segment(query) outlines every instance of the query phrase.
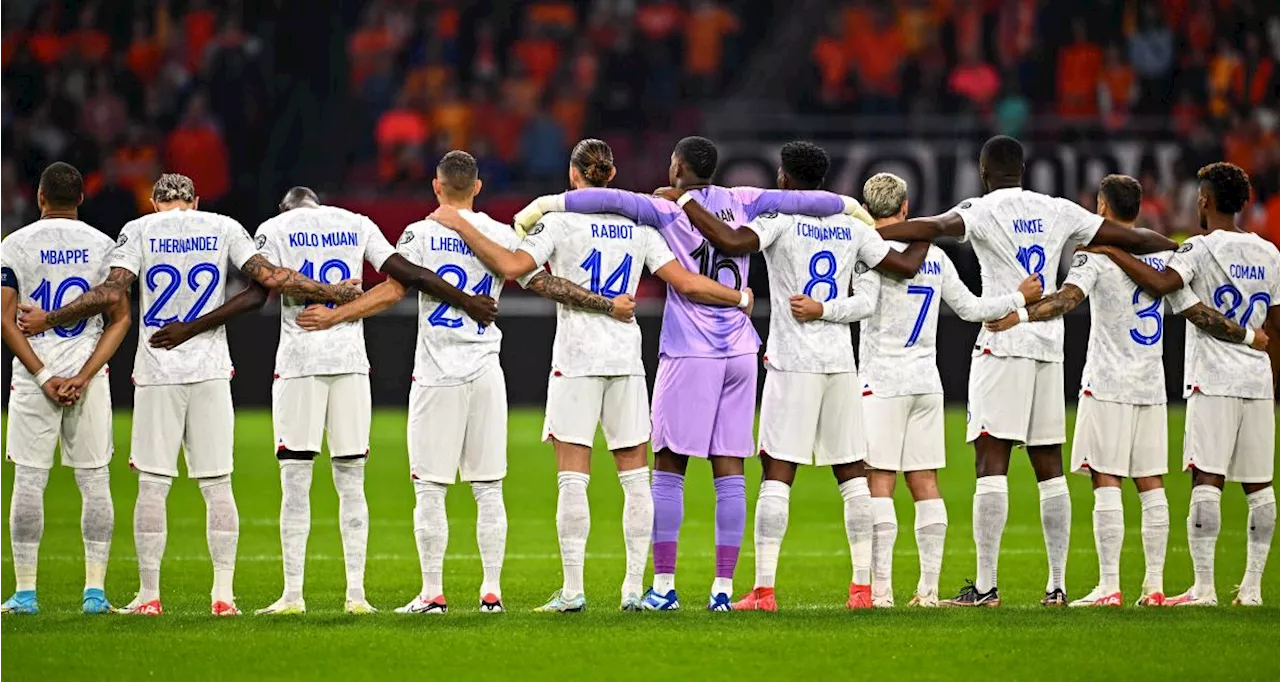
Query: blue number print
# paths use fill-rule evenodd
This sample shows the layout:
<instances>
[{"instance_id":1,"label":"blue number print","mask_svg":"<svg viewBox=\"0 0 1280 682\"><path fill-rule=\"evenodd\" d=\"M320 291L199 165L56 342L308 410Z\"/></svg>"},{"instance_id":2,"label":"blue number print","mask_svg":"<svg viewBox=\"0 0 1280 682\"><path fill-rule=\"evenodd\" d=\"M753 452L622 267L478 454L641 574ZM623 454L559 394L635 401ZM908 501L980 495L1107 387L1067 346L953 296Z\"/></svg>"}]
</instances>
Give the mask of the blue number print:
<instances>
[{"instance_id":1,"label":"blue number print","mask_svg":"<svg viewBox=\"0 0 1280 682\"><path fill-rule=\"evenodd\" d=\"M934 288L930 286L909 285L907 291L909 295L919 295L923 296L923 301L911 333L904 347L913 347L917 342L927 318L935 292Z\"/></svg>"},{"instance_id":2,"label":"blue number print","mask_svg":"<svg viewBox=\"0 0 1280 682\"><path fill-rule=\"evenodd\" d=\"M154 292L160 285L159 281L163 276L168 279L150 307L143 315L144 326L159 327L178 320L178 316L162 317L161 313L164 307L179 290L184 279L180 271L175 266L167 264L158 264L148 269L143 280L149 290ZM200 316L205 306L220 282L221 270L212 263L205 262L193 266L185 279L188 287L200 295L191 308L182 317L183 322L191 322ZM209 277L202 290L199 277L203 273L208 273Z\"/></svg>"},{"instance_id":3,"label":"blue number print","mask_svg":"<svg viewBox=\"0 0 1280 682\"><path fill-rule=\"evenodd\" d=\"M75 287L81 289L80 294L89 291L91 287L87 281L80 277L71 277L61 282L55 289L50 281L43 279L31 295L32 300L36 301L44 311L51 311L62 307L71 288ZM88 320L81 320L72 325L54 327L53 331L61 338L74 338L83 332L87 325Z\"/></svg>"},{"instance_id":4,"label":"blue number print","mask_svg":"<svg viewBox=\"0 0 1280 682\"><path fill-rule=\"evenodd\" d=\"M1155 324L1154 332L1150 334L1145 334L1136 327L1129 329L1129 335L1139 345L1150 346L1156 344L1161 340L1163 332L1162 299L1157 297L1150 305L1137 311L1137 317L1141 320L1146 319L1153 320ZM1134 292L1132 299L1134 306L1139 303L1142 290L1139 286Z\"/></svg>"},{"instance_id":5,"label":"blue number print","mask_svg":"<svg viewBox=\"0 0 1280 682\"><path fill-rule=\"evenodd\" d=\"M824 284L828 286L826 298L820 299L824 302L836 298L838 291L838 287L835 277L837 266L834 254L829 251L819 251L812 256L809 265L809 271L810 279L806 284L803 290L804 295L812 297L812 293L819 284Z\"/></svg>"},{"instance_id":6,"label":"blue number print","mask_svg":"<svg viewBox=\"0 0 1280 682\"><path fill-rule=\"evenodd\" d=\"M463 316L459 314L456 318L447 316L452 307L446 302L441 302L428 316L428 323L433 326L440 326L453 329L463 327ZM435 270L437 274L448 281L452 277L457 279L453 286L463 290L467 285L468 277L466 271L460 266L453 264L447 264ZM493 276L486 273L471 291L477 295L490 296L494 282ZM486 328L482 325L478 325L477 334L484 334Z\"/></svg>"},{"instance_id":7,"label":"blue number print","mask_svg":"<svg viewBox=\"0 0 1280 682\"><path fill-rule=\"evenodd\" d=\"M1016 257L1028 275L1036 275L1038 278L1042 287L1044 286L1044 277L1042 273L1046 264L1046 254L1044 248L1038 245L1034 245L1029 247L1019 247Z\"/></svg>"},{"instance_id":8,"label":"blue number print","mask_svg":"<svg viewBox=\"0 0 1280 682\"><path fill-rule=\"evenodd\" d=\"M351 274L350 267L343 261L339 259L331 259L321 264L318 278L315 273L315 263L306 259L298 270L299 274L326 284L334 284L350 278ZM333 279L328 276L329 272L336 269L339 275ZM332 309L337 305L333 303L326 303L325 306Z\"/></svg>"},{"instance_id":9,"label":"blue number print","mask_svg":"<svg viewBox=\"0 0 1280 682\"><path fill-rule=\"evenodd\" d=\"M590 274L590 288L592 292L611 299L627 293L629 289L629 282L634 258L630 254L626 255L620 264L605 279L602 287L601 282L603 269L602 254L598 249L593 249L579 266Z\"/></svg>"},{"instance_id":10,"label":"blue number print","mask_svg":"<svg viewBox=\"0 0 1280 682\"><path fill-rule=\"evenodd\" d=\"M1267 292L1257 292L1250 296L1246 301L1241 291L1232 284L1224 284L1216 289L1213 295L1213 304L1219 308L1228 319L1234 320L1242 304L1246 307L1240 317L1239 324L1247 329L1254 310L1260 303L1264 316L1271 305L1271 298ZM1230 298L1230 305L1226 302Z\"/></svg>"}]
</instances>

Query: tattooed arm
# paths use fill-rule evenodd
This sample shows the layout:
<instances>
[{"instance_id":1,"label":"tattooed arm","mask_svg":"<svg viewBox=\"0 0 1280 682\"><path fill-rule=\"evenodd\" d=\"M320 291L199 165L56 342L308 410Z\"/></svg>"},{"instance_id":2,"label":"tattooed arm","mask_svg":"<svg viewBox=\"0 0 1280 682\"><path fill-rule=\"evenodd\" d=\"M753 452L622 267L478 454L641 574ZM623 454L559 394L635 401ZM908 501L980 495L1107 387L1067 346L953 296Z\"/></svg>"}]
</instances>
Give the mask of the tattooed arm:
<instances>
[{"instance_id":1,"label":"tattooed arm","mask_svg":"<svg viewBox=\"0 0 1280 682\"><path fill-rule=\"evenodd\" d=\"M121 300L127 301L130 288L137 276L127 268L112 267L107 279L62 307L47 313L36 306L25 304L18 306L23 313L17 324L26 335L30 336L47 330L56 326L60 326L102 313L118 305Z\"/></svg>"},{"instance_id":2,"label":"tattooed arm","mask_svg":"<svg viewBox=\"0 0 1280 682\"><path fill-rule=\"evenodd\" d=\"M1200 302L1199 302L1179 312L1186 319L1207 334L1221 340L1233 343L1243 343L1246 335L1246 330L1235 322L1227 318L1221 313Z\"/></svg>"},{"instance_id":3,"label":"tattooed arm","mask_svg":"<svg viewBox=\"0 0 1280 682\"><path fill-rule=\"evenodd\" d=\"M1079 287L1067 281L1060 290L1026 306L1026 311L1029 322L1050 320L1064 315L1078 306L1086 297L1086 293ZM1014 311L997 320L987 322L984 326L990 331L996 332L1008 330L1020 323L1018 313Z\"/></svg>"},{"instance_id":4,"label":"tattooed arm","mask_svg":"<svg viewBox=\"0 0 1280 682\"><path fill-rule=\"evenodd\" d=\"M614 299L605 298L571 282L543 271L536 273L528 283L526 288L545 298L579 309L609 315L621 321L629 321L633 318L634 302L631 296L625 294Z\"/></svg>"},{"instance_id":5,"label":"tattooed arm","mask_svg":"<svg viewBox=\"0 0 1280 682\"><path fill-rule=\"evenodd\" d=\"M283 295L298 297L320 302L330 302L342 304L355 299L361 292L358 287L345 285L323 284L290 269L276 266L259 254L255 254L247 260L241 268L242 273L269 289L276 291Z\"/></svg>"}]
</instances>

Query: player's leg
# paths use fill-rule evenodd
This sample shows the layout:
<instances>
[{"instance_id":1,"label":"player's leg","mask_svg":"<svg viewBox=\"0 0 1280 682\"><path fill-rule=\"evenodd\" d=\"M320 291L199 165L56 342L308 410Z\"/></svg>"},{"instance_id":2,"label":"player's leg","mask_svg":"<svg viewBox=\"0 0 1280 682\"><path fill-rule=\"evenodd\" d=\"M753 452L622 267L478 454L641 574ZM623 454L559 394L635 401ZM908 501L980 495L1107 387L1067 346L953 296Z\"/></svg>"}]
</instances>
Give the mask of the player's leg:
<instances>
[{"instance_id":1,"label":"player's leg","mask_svg":"<svg viewBox=\"0 0 1280 682\"><path fill-rule=\"evenodd\" d=\"M843 502L846 538L849 545L852 567L852 577L846 606L851 609L873 608L871 586L873 538L873 519L872 500L867 481L865 462L857 461L850 463L834 465L832 470L837 482Z\"/></svg>"},{"instance_id":2,"label":"player's leg","mask_svg":"<svg viewBox=\"0 0 1280 682\"><path fill-rule=\"evenodd\" d=\"M1137 605L1161 606L1165 602L1163 575L1169 530L1169 511L1162 478L1168 471L1168 445L1167 408L1165 404L1137 406L1132 441L1132 457L1129 471L1139 495L1142 516L1141 527L1145 564L1145 571L1142 589Z\"/></svg>"},{"instance_id":3,"label":"player's leg","mask_svg":"<svg viewBox=\"0 0 1280 682\"><path fill-rule=\"evenodd\" d=\"M80 400L73 406L63 410L62 429L62 456L64 464L73 468L82 500L81 527L85 556L85 585L81 609L87 614L105 614L115 611L105 596L105 578L110 552L114 522L114 511L110 488L109 462L113 454L110 393L107 378L99 377L90 382Z\"/></svg>"},{"instance_id":4,"label":"player's leg","mask_svg":"<svg viewBox=\"0 0 1280 682\"><path fill-rule=\"evenodd\" d=\"M1095 499L1092 514L1094 539L1099 566L1099 582L1087 595L1070 603L1071 607L1118 606L1123 605L1119 581L1119 564L1124 535L1124 516L1120 486L1124 478L1130 475L1137 406L1097 400L1087 391L1079 399L1073 442L1071 468L1073 472L1091 475Z\"/></svg>"},{"instance_id":5,"label":"player's leg","mask_svg":"<svg viewBox=\"0 0 1280 682\"><path fill-rule=\"evenodd\" d=\"M945 504L941 498L937 482L937 472L933 469L907 471L903 477L915 503L915 536L919 555L920 573L916 589L910 605L925 607L938 607L938 586L948 521Z\"/></svg>"},{"instance_id":6,"label":"player's leg","mask_svg":"<svg viewBox=\"0 0 1280 682\"><path fill-rule=\"evenodd\" d=\"M760 456L763 472L755 513L754 537L755 559L755 581L753 590L743 598L732 604L732 610L753 610L776 611L775 586L780 549L788 526L790 492L798 467L796 463L773 458L762 449Z\"/></svg>"},{"instance_id":7,"label":"player's leg","mask_svg":"<svg viewBox=\"0 0 1280 682\"><path fill-rule=\"evenodd\" d=\"M669 594L671 602L675 600L675 572L677 561L677 544L684 513L684 480L689 458L666 448L656 452L651 487L651 496L654 508L654 520L652 536L654 576L651 592L665 599ZM658 411L658 399L655 391L654 414L656 425Z\"/></svg>"},{"instance_id":8,"label":"player's leg","mask_svg":"<svg viewBox=\"0 0 1280 682\"><path fill-rule=\"evenodd\" d=\"M1211 606L1217 604L1214 570L1216 546L1221 526L1220 501L1232 455L1235 449L1242 416L1242 406L1238 399L1219 396L1207 396L1197 391L1188 398L1184 440L1184 468L1191 471L1193 485L1187 523L1188 542L1195 578L1193 585L1186 593L1166 599L1166 606Z\"/></svg>"},{"instance_id":9,"label":"player's leg","mask_svg":"<svg viewBox=\"0 0 1280 682\"><path fill-rule=\"evenodd\" d=\"M311 525L310 497L315 459L320 450L324 433L325 395L327 388L320 377L275 378L272 388L272 417L282 494L279 522L280 539L283 558L283 594L276 602L255 612L259 614L297 614L305 612L304 583L306 551Z\"/></svg>"},{"instance_id":10,"label":"player's leg","mask_svg":"<svg viewBox=\"0 0 1280 682\"><path fill-rule=\"evenodd\" d=\"M623 530L626 552L626 572L621 588L621 609L638 611L643 597L646 608L676 609L680 606L671 593L672 602L658 599L651 605L644 593L644 577L654 525L654 504L650 488L647 449L651 429L647 387L644 376L625 376L606 379L602 402L601 423L607 446L613 452L624 497L623 516Z\"/></svg>"},{"instance_id":11,"label":"player's leg","mask_svg":"<svg viewBox=\"0 0 1280 682\"><path fill-rule=\"evenodd\" d=\"M1065 606L1068 601L1066 592L1065 573L1070 541L1071 515L1071 502L1062 462L1062 446L1065 442L1065 407L1063 369L1062 362L1037 362L1035 366L1031 411L1026 441L1027 451L1038 483L1042 529L1048 562L1048 576L1044 598L1041 603L1047 606Z\"/></svg>"},{"instance_id":12,"label":"player's leg","mask_svg":"<svg viewBox=\"0 0 1280 682\"><path fill-rule=\"evenodd\" d=\"M230 478L233 469L234 415L229 380L213 380L190 385L190 405L187 411L184 443L189 477L197 479L206 507L206 536L213 569L213 584L211 592L212 614L219 616L234 616L240 613L234 602L234 576L239 535L239 518Z\"/></svg>"},{"instance_id":13,"label":"player's leg","mask_svg":"<svg viewBox=\"0 0 1280 682\"><path fill-rule=\"evenodd\" d=\"M333 479L339 502L339 523L346 576L346 595L345 612L352 614L369 614L377 611L366 601L364 583L369 527L369 514L365 491L365 467L369 451L369 431L371 423L371 396L367 374L357 373L320 378L328 385L326 419Z\"/></svg>"},{"instance_id":14,"label":"player's leg","mask_svg":"<svg viewBox=\"0 0 1280 682\"><path fill-rule=\"evenodd\" d=\"M740 554L747 516L745 476L745 459L754 455L753 429L755 420L758 362L755 353L720 360L723 371L719 392L716 396L717 405L710 446L712 470L716 496L716 519L715 542L716 573L707 608L714 611L730 611L734 576Z\"/></svg>"},{"instance_id":15,"label":"player's leg","mask_svg":"<svg viewBox=\"0 0 1280 682\"><path fill-rule=\"evenodd\" d=\"M13 484L9 520L11 545L16 583L15 594L0 606L0 613L36 614L39 610L36 594L39 545L43 536L44 518L43 500L59 432L62 409L39 391L23 392L11 390L7 419L6 458L14 463Z\"/></svg>"},{"instance_id":16,"label":"player's leg","mask_svg":"<svg viewBox=\"0 0 1280 682\"><path fill-rule=\"evenodd\" d=\"M818 375L821 379L821 403L819 407L814 452L814 464L831 466L842 497L846 536L850 549L852 576L846 605L850 608L872 608L873 515L871 494L868 486L865 461L867 446L862 399L862 385L855 372Z\"/></svg>"},{"instance_id":17,"label":"player's leg","mask_svg":"<svg viewBox=\"0 0 1280 682\"><path fill-rule=\"evenodd\" d=\"M448 612L443 583L443 561L448 542L448 520L445 503L448 487L456 479L465 439L469 406L469 392L466 386L423 386L414 381L410 391L408 411L407 444L415 498L413 525L422 581L420 592L407 604L394 610L398 613L442 614Z\"/></svg>"},{"instance_id":18,"label":"player's leg","mask_svg":"<svg viewBox=\"0 0 1280 682\"><path fill-rule=\"evenodd\" d=\"M495 366L470 383L469 410L460 466L461 479L470 483L477 508L476 538L482 564L483 578L479 594L479 608L482 613L499 613L503 611L501 580L508 530L508 521L503 495L503 481L507 472L507 400L504 375L500 366Z\"/></svg>"},{"instance_id":19,"label":"player's leg","mask_svg":"<svg viewBox=\"0 0 1280 682\"><path fill-rule=\"evenodd\" d=\"M872 604L881 608L893 606L892 575L893 553L898 531L898 526L893 498L898 472L902 470L907 426L914 396L881 396L872 394L862 396L863 421L866 429L868 478L871 496L873 530L872 553Z\"/></svg>"},{"instance_id":20,"label":"player's leg","mask_svg":"<svg viewBox=\"0 0 1280 682\"><path fill-rule=\"evenodd\" d=\"M1233 603L1237 605L1262 606L1261 580L1265 570L1276 525L1276 502L1272 481L1274 470L1275 439L1274 402L1270 400L1243 400L1242 404L1243 414L1236 449L1227 473L1228 480L1241 482L1249 508L1247 538L1246 570Z\"/></svg>"}]
</instances>

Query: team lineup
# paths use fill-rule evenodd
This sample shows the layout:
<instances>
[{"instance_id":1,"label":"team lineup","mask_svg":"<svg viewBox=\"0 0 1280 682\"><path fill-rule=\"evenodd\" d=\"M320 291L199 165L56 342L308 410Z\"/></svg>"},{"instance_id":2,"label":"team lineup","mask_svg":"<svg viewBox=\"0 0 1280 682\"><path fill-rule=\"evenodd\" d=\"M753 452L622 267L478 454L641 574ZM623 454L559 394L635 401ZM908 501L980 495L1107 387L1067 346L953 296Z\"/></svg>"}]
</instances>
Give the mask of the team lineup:
<instances>
[{"instance_id":1,"label":"team lineup","mask_svg":"<svg viewBox=\"0 0 1280 682\"><path fill-rule=\"evenodd\" d=\"M84 182L74 167L56 162L39 179L41 219L5 238L1 252L4 343L15 355L5 456L15 465L10 525L16 588L2 612L34 615L44 492L58 445L82 495L86 613L163 614L159 576L167 538L166 503L181 453L205 500L213 615L239 616L233 586L240 521L232 489L234 418L226 321L281 296L281 332L272 391L272 418L282 494L279 521L284 581L281 597L256 614L302 614L313 463L328 442L351 615L372 613L364 583L369 517L364 484L372 408L362 321L417 290L419 323L408 409L407 445L422 588L399 613L445 613L446 492L459 478L472 488L482 572L479 611L503 612L501 577L506 546L507 400L496 317L506 279L558 304L542 438L553 446L558 472L556 526L564 583L537 612L584 611L592 445L599 427L617 466L626 554L619 604L623 611L679 609L676 567L689 459L709 461L715 492L715 570L707 610L778 610L775 588L793 484L800 465L830 467L840 493L851 564L847 608L893 608L892 561L899 528L893 495L900 472L911 495L920 566L910 606L997 607L999 550L1008 515L1008 471L1014 447L1024 446L1038 483L1047 567L1044 606L1121 606L1120 553L1126 531L1120 485L1131 478L1139 494L1145 570L1139 606L1216 606L1214 565L1224 484L1241 483L1249 507L1245 570L1234 603L1262 605L1261 583L1274 531L1275 392L1280 371L1280 250L1234 225L1250 196L1249 177L1237 166L1216 162L1199 171L1200 234L1180 244L1135 225L1143 195L1136 179L1109 174L1098 187L1098 212L1023 188L1024 150L1016 140L999 135L983 145L979 164L985 193L935 217L909 219L909 186L889 172L867 178L861 201L821 190L830 164L822 148L800 141L782 146L776 190L715 187L717 148L704 137L685 137L672 152L668 186L648 195L608 188L617 171L611 149L601 140L581 140L569 159L570 192L536 198L507 226L474 209L482 184L474 157L457 150L442 157L431 185L441 208L407 227L394 247L369 218L320 203L313 191L296 186L252 236L233 218L199 210L196 186L185 176L165 173L152 188L153 213L126 224L115 242L77 218ZM962 590L944 598L938 587L948 522L936 471L946 466L942 385L936 365L940 303L967 321L984 323L972 350L966 439L974 445L977 486L972 501L976 572ZM129 466L140 476L132 523L140 586L132 602L116 609L105 596L105 577L114 524L108 465L113 455L111 400L104 369L133 323L129 292L137 280L141 297ZM1162 479L1169 472L1163 344L1165 306L1188 319L1183 466L1193 480L1187 528L1195 581L1184 593L1166 595L1163 576L1171 517ZM1072 512L1065 471L1090 475L1100 582L1082 598L1068 599L1065 573ZM1062 316L1089 298L1091 325L1069 470L1063 467L1066 420ZM652 406L633 312L642 268L667 283ZM757 435L753 433L761 340L751 322L750 254L760 252L769 271L770 311ZM754 584L735 600L734 581L747 522L746 460L756 456L764 471L754 511ZM981 296L973 295L935 239L968 241L981 264ZM365 292L357 280L365 262L388 277ZM249 287L227 298L225 288L231 268L249 277ZM1069 273L1059 286L1058 263L1075 246ZM857 362L849 325L861 324Z\"/></svg>"}]
</instances>

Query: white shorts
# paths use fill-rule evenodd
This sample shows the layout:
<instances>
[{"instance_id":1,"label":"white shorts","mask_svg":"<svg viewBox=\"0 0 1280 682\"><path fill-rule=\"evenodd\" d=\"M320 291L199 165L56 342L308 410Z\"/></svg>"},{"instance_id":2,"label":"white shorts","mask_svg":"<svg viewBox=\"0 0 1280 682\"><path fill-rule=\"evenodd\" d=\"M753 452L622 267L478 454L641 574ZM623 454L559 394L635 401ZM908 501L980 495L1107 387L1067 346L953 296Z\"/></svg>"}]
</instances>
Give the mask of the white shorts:
<instances>
[{"instance_id":1,"label":"white shorts","mask_svg":"<svg viewBox=\"0 0 1280 682\"><path fill-rule=\"evenodd\" d=\"M900 472L941 469L945 467L946 459L943 394L931 394L892 396L864 395L862 399L863 416L866 432L868 466L878 470Z\"/></svg>"},{"instance_id":2,"label":"white shorts","mask_svg":"<svg viewBox=\"0 0 1280 682\"><path fill-rule=\"evenodd\" d=\"M1205 395L1197 391L1188 398L1185 428L1183 466L1184 470L1195 468L1207 473L1225 476L1228 481L1244 483L1266 483L1273 479L1276 431L1276 417L1274 399L1250 399Z\"/></svg>"},{"instance_id":3,"label":"white shorts","mask_svg":"<svg viewBox=\"0 0 1280 682\"><path fill-rule=\"evenodd\" d=\"M966 441L971 442L984 435L1033 447L1065 443L1065 405L1063 367L1061 362L1044 362L1026 358L996 356L985 354L972 358L969 382L968 419Z\"/></svg>"},{"instance_id":4,"label":"white shorts","mask_svg":"<svg viewBox=\"0 0 1280 682\"><path fill-rule=\"evenodd\" d=\"M112 416L109 383L105 376L98 376L88 383L80 400L72 407L64 407L48 399L42 391L11 391L7 419L6 457L15 464L40 469L49 469L53 466L55 449L61 440L61 463L72 468L96 468L108 465L113 454Z\"/></svg>"},{"instance_id":5,"label":"white shorts","mask_svg":"<svg viewBox=\"0 0 1280 682\"><path fill-rule=\"evenodd\" d=\"M466 384L447 386L424 386L414 382L410 391L407 440L412 478L448 485L455 482L460 475L462 481L496 481L505 477L507 469L507 406L504 373L497 365Z\"/></svg>"},{"instance_id":6,"label":"white shorts","mask_svg":"<svg viewBox=\"0 0 1280 682\"><path fill-rule=\"evenodd\" d=\"M190 478L212 478L230 474L233 469L234 416L229 379L216 379L192 384L137 386L135 390L130 459L130 466L138 471L163 476L176 477L179 448L185 453L187 473Z\"/></svg>"},{"instance_id":7,"label":"white shorts","mask_svg":"<svg viewBox=\"0 0 1280 682\"><path fill-rule=\"evenodd\" d=\"M597 425L602 427L608 449L612 451L634 447L649 442L651 429L647 385L644 376L636 375L602 377L598 376L568 377L553 374L549 380L543 435L544 442L552 438L563 442L589 447L593 446Z\"/></svg>"},{"instance_id":8,"label":"white shorts","mask_svg":"<svg viewBox=\"0 0 1280 682\"><path fill-rule=\"evenodd\" d=\"M790 372L769 370L766 375L761 407L759 430L759 450L771 458L797 464L828 466L858 462L866 456L866 446L861 399L861 386L856 372L826 374Z\"/></svg>"},{"instance_id":9,"label":"white shorts","mask_svg":"<svg viewBox=\"0 0 1280 682\"><path fill-rule=\"evenodd\" d=\"M327 431L330 456L348 457L368 454L371 417L370 385L368 375L361 372L337 375L311 376L275 379L272 388L272 416L277 450L318 453Z\"/></svg>"},{"instance_id":10,"label":"white shorts","mask_svg":"<svg viewBox=\"0 0 1280 682\"><path fill-rule=\"evenodd\" d=\"M1136 478L1165 475L1168 470L1168 437L1166 404L1137 405L1099 400L1085 394L1079 400L1071 453L1071 470L1085 475L1092 471L1127 478Z\"/></svg>"}]
</instances>

